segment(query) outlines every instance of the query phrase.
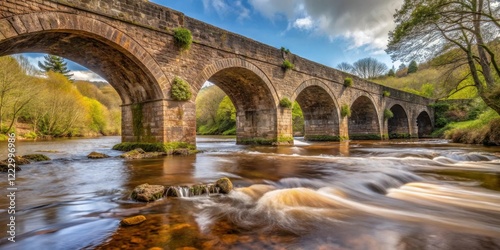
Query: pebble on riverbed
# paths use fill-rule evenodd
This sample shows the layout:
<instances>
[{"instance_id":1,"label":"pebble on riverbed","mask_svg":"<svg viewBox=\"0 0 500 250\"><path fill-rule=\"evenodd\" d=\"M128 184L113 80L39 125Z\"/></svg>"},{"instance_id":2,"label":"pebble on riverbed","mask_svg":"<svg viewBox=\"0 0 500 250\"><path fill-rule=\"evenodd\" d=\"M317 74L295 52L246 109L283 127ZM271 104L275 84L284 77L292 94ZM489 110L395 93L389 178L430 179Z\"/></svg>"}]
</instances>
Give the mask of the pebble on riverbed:
<instances>
[{"instance_id":1,"label":"pebble on riverbed","mask_svg":"<svg viewBox=\"0 0 500 250\"><path fill-rule=\"evenodd\" d=\"M136 225L141 223L145 221L146 219L146 217L142 215L138 215L136 216L125 218L121 221L121 225L127 226Z\"/></svg>"}]
</instances>

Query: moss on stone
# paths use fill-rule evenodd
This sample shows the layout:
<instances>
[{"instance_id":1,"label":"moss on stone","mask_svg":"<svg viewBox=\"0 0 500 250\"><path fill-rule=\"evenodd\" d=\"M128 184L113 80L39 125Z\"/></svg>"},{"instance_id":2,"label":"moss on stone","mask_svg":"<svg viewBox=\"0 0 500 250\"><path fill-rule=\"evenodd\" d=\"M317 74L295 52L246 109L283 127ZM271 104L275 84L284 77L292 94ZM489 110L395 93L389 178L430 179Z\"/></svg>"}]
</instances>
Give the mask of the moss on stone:
<instances>
[{"instance_id":1,"label":"moss on stone","mask_svg":"<svg viewBox=\"0 0 500 250\"><path fill-rule=\"evenodd\" d=\"M34 162L42 161L46 161L51 160L48 156L41 154L29 154L27 155L23 155L22 157L31 161L36 161Z\"/></svg>"},{"instance_id":2,"label":"moss on stone","mask_svg":"<svg viewBox=\"0 0 500 250\"><path fill-rule=\"evenodd\" d=\"M304 138L305 140L310 141L341 141L341 137L340 136L324 135L306 135Z\"/></svg>"},{"instance_id":3,"label":"moss on stone","mask_svg":"<svg viewBox=\"0 0 500 250\"><path fill-rule=\"evenodd\" d=\"M190 30L182 27L181 27L174 29L174 38L175 44L181 48L183 50L188 50L190 47L192 43L192 35Z\"/></svg>"},{"instance_id":4,"label":"moss on stone","mask_svg":"<svg viewBox=\"0 0 500 250\"><path fill-rule=\"evenodd\" d=\"M184 80L179 77L175 77L171 88L171 97L176 101L187 101L191 99L192 95L192 93L189 84Z\"/></svg>"},{"instance_id":5,"label":"moss on stone","mask_svg":"<svg viewBox=\"0 0 500 250\"><path fill-rule=\"evenodd\" d=\"M289 98L285 97L283 97L280 101L280 107L285 108L292 108L293 104L290 100Z\"/></svg>"},{"instance_id":6,"label":"moss on stone","mask_svg":"<svg viewBox=\"0 0 500 250\"><path fill-rule=\"evenodd\" d=\"M382 139L381 135L377 134L353 134L348 137L352 140L380 140Z\"/></svg>"}]
</instances>

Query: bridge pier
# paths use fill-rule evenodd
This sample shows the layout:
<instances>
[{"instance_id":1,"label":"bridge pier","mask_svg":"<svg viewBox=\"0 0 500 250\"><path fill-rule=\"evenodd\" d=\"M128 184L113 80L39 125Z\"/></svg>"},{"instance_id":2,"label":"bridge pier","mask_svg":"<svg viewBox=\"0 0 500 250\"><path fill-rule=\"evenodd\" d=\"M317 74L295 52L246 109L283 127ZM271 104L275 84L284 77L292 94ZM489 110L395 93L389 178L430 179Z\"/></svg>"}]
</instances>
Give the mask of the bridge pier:
<instances>
[{"instance_id":1,"label":"bridge pier","mask_svg":"<svg viewBox=\"0 0 500 250\"><path fill-rule=\"evenodd\" d=\"M195 104L191 102L184 102L161 100L122 105L122 142L186 142L192 144L196 144L196 133L195 129L196 125L195 108Z\"/></svg>"}]
</instances>

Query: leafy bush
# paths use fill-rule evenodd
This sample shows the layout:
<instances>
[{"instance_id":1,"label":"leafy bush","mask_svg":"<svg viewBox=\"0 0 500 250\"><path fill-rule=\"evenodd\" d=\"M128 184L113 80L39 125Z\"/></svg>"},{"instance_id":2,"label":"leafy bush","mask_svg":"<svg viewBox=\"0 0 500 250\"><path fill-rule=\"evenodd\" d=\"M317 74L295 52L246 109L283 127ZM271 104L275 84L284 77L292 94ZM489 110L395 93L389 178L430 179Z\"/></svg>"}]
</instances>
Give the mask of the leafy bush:
<instances>
[{"instance_id":1,"label":"leafy bush","mask_svg":"<svg viewBox=\"0 0 500 250\"><path fill-rule=\"evenodd\" d=\"M287 54L291 53L290 52L290 50L284 47L281 47L281 51Z\"/></svg>"},{"instance_id":2,"label":"leafy bush","mask_svg":"<svg viewBox=\"0 0 500 250\"><path fill-rule=\"evenodd\" d=\"M344 86L347 87L351 87L353 86L353 82L352 78L348 78L350 77L344 79Z\"/></svg>"},{"instance_id":3,"label":"leafy bush","mask_svg":"<svg viewBox=\"0 0 500 250\"><path fill-rule=\"evenodd\" d=\"M390 92L388 91L383 91L383 95L382 93L383 97L389 97L390 96Z\"/></svg>"},{"instance_id":4,"label":"leafy bush","mask_svg":"<svg viewBox=\"0 0 500 250\"><path fill-rule=\"evenodd\" d=\"M347 104L343 104L345 105L342 105L341 110L341 116L344 117L349 117L351 116L351 112L350 108Z\"/></svg>"},{"instance_id":5,"label":"leafy bush","mask_svg":"<svg viewBox=\"0 0 500 250\"><path fill-rule=\"evenodd\" d=\"M289 61L289 60L286 59L283 61L282 68L286 70L290 70L294 68L295 67L294 64Z\"/></svg>"},{"instance_id":6,"label":"leafy bush","mask_svg":"<svg viewBox=\"0 0 500 250\"><path fill-rule=\"evenodd\" d=\"M192 35L190 31L188 29L181 27L178 28L174 29L174 38L175 42L182 50L186 50L189 49L192 42Z\"/></svg>"},{"instance_id":7,"label":"leafy bush","mask_svg":"<svg viewBox=\"0 0 500 250\"><path fill-rule=\"evenodd\" d=\"M293 103L286 97L285 97L281 99L279 105L283 108L292 108Z\"/></svg>"},{"instance_id":8,"label":"leafy bush","mask_svg":"<svg viewBox=\"0 0 500 250\"><path fill-rule=\"evenodd\" d=\"M393 118L394 116L393 112L389 109L385 109L384 112L384 119L388 120L389 119Z\"/></svg>"},{"instance_id":9,"label":"leafy bush","mask_svg":"<svg viewBox=\"0 0 500 250\"><path fill-rule=\"evenodd\" d=\"M172 85L171 92L171 96L174 100L179 101L185 101L190 100L190 99L192 95L190 88L190 87L187 82L182 79L178 77L175 77Z\"/></svg>"}]
</instances>

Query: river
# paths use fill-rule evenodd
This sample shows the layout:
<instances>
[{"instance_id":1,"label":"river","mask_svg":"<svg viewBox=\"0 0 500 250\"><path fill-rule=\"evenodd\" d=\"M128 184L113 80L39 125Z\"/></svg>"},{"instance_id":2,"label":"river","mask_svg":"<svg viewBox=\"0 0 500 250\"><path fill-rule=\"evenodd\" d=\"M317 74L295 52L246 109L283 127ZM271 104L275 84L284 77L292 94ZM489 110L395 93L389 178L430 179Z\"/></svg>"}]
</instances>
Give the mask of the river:
<instances>
[{"instance_id":1,"label":"river","mask_svg":"<svg viewBox=\"0 0 500 250\"><path fill-rule=\"evenodd\" d=\"M43 153L50 157L51 161L24 165L16 176L16 243L8 242L7 226L9 222L7 188L7 174L1 173L0 223L3 227L0 243L0 249L125 249L216 249L500 249L500 148L454 144L442 140L384 141L355 141L339 143L310 143L297 139L294 146L266 147L236 145L233 137L198 137L197 146L203 152L196 155L134 160L127 160L117 157L120 153L110 148L119 141L120 137L103 137L92 139L70 139L39 142L16 142L16 154ZM211 183L221 177L229 177L236 188L228 195L216 195L181 198L165 198L152 203L141 203L130 200L130 192L136 186L144 183L167 185L191 185L201 183ZM148 219L140 225L125 227L119 225L122 218L140 214ZM113 158L93 160L85 158L92 150L108 154ZM1 160L7 157L7 147L5 143L0 145Z\"/></svg>"}]
</instances>

